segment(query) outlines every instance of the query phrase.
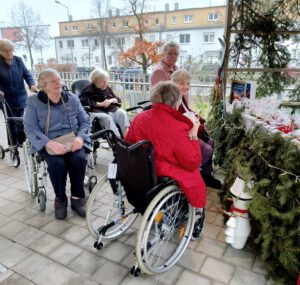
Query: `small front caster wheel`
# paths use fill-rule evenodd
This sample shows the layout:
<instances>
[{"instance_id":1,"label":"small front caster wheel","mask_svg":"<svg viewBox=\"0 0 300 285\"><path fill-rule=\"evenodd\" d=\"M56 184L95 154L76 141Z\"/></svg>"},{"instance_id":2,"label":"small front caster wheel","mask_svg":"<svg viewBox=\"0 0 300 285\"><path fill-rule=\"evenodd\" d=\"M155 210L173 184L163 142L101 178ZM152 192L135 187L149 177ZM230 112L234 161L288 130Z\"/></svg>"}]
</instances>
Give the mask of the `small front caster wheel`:
<instances>
[{"instance_id":1,"label":"small front caster wheel","mask_svg":"<svg viewBox=\"0 0 300 285\"><path fill-rule=\"evenodd\" d=\"M101 242L99 242L96 248L97 250L101 250L103 247L103 243Z\"/></svg>"}]
</instances>

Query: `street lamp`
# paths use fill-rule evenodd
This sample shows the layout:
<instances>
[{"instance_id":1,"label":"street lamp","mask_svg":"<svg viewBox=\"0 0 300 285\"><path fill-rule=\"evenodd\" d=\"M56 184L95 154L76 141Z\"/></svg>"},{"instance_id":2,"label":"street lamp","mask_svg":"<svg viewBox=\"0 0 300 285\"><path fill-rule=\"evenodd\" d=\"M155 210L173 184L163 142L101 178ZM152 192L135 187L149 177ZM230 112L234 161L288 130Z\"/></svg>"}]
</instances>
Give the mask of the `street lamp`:
<instances>
[{"instance_id":1,"label":"street lamp","mask_svg":"<svg viewBox=\"0 0 300 285\"><path fill-rule=\"evenodd\" d=\"M69 14L69 10L68 6L67 6L63 4L59 1L55 0L55 4L56 3L66 8L67 9L68 17L68 21L71 21L71 15Z\"/></svg>"}]
</instances>

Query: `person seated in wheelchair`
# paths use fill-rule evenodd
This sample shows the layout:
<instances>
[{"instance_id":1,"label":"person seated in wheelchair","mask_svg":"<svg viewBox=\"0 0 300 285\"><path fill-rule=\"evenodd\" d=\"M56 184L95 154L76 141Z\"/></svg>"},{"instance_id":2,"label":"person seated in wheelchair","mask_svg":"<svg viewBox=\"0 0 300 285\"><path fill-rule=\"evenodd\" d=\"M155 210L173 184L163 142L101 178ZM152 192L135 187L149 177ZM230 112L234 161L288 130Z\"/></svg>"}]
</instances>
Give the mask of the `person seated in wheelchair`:
<instances>
[{"instance_id":1,"label":"person seated in wheelchair","mask_svg":"<svg viewBox=\"0 0 300 285\"><path fill-rule=\"evenodd\" d=\"M31 153L38 152L48 165L48 171L55 193L55 200L54 205L56 219L65 219L67 215L67 210L68 200L66 194L66 188L67 174L69 173L71 188L71 208L76 211L79 216L85 217L85 201L84 180L86 165L86 154L84 148L84 144L89 144L90 140L89 135L90 121L77 96L63 90L61 79L56 70L50 68L42 71L38 77L38 87L40 90L37 94L30 96L27 101L24 122L25 133L31 144ZM64 134L70 134L69 144L67 145L56 140Z\"/></svg>"},{"instance_id":2,"label":"person seated in wheelchair","mask_svg":"<svg viewBox=\"0 0 300 285\"><path fill-rule=\"evenodd\" d=\"M178 87L180 90L182 98L182 102L178 109L179 112L187 115L191 113L195 114L200 121L200 125L197 136L198 136L200 143L202 156L201 171L202 177L207 187L211 187L217 189L221 189L222 185L220 181L212 176L212 162L214 147L214 141L209 135L205 129L205 119L200 116L190 109L189 104L189 98L188 98L190 86L191 74L187 70L183 69L178 69L172 74L171 79Z\"/></svg>"},{"instance_id":3,"label":"person seated in wheelchair","mask_svg":"<svg viewBox=\"0 0 300 285\"><path fill-rule=\"evenodd\" d=\"M199 166L201 162L201 154L199 142L197 136L198 130L200 123L198 119L189 119L177 111L182 101L180 91L174 82L169 81L159 83L150 90L150 101L154 104L152 108L138 114L132 122L129 130L125 138L128 143L135 143L144 140L149 140L152 144L155 151L155 165L158 178L159 177L167 176L176 180L182 190L193 207L200 208L204 208L206 203L206 187L199 170Z\"/></svg>"},{"instance_id":4,"label":"person seated in wheelchair","mask_svg":"<svg viewBox=\"0 0 300 285\"><path fill-rule=\"evenodd\" d=\"M119 137L126 135L128 131L130 123L126 111L120 108L121 104L121 99L115 95L112 89L106 84L109 79L109 74L104 70L100 69L96 69L90 73L90 80L92 83L84 88L80 96L80 99L83 105L90 107L89 113L91 121L96 117L100 119L105 128L113 130L115 134ZM116 127L119 126L120 130Z\"/></svg>"}]
</instances>

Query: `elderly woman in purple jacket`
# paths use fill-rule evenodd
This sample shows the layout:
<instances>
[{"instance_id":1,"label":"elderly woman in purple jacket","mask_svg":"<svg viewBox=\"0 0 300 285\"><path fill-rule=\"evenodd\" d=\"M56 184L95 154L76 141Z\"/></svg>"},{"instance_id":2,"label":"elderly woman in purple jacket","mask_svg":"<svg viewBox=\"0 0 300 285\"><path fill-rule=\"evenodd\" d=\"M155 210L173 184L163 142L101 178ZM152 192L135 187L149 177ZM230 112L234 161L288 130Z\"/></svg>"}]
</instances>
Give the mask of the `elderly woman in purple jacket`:
<instances>
[{"instance_id":1,"label":"elderly woman in purple jacket","mask_svg":"<svg viewBox=\"0 0 300 285\"><path fill-rule=\"evenodd\" d=\"M0 41L0 96L4 96L5 99L9 107L8 110L8 117L23 117L24 111L25 106L28 95L25 89L24 79L32 92L38 91L32 76L25 66L21 58L13 55L14 47L13 43L8 40L4 39ZM12 121L10 121L10 124L13 142L14 145L18 145L17 132L17 125Z\"/></svg>"}]
</instances>

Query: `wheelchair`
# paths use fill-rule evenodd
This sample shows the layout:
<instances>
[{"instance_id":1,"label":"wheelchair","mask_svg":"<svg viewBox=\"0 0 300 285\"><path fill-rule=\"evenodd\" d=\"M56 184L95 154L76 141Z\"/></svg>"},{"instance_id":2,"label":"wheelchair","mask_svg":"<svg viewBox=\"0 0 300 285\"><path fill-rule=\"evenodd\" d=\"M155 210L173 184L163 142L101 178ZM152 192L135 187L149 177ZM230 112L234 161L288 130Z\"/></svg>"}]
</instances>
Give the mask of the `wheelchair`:
<instances>
[{"instance_id":1,"label":"wheelchair","mask_svg":"<svg viewBox=\"0 0 300 285\"><path fill-rule=\"evenodd\" d=\"M99 132L111 132L114 140L113 145L113 151L114 159L108 169L108 174L102 178L93 190L88 199L86 211L86 221L89 232L96 240L93 246L99 250L104 246L103 242L116 239L126 232L134 223L138 215L142 216L138 231L135 252L136 264L129 270L133 276L137 277L141 272L151 275L162 273L170 269L180 258L188 245L194 230L195 218L195 209L189 203L185 195L175 181L167 177L157 178L154 165L154 151L150 142L145 140L132 145L115 136L111 130L105 130Z\"/></svg>"},{"instance_id":2,"label":"wheelchair","mask_svg":"<svg viewBox=\"0 0 300 285\"><path fill-rule=\"evenodd\" d=\"M24 165L25 173L27 188L32 197L35 198L37 197L40 208L41 211L45 211L46 207L47 195L46 191L47 179L48 174L47 170L46 161L42 160L40 156L37 152L30 155L29 152L30 147L30 143L27 138L23 143Z\"/></svg>"}]
</instances>

